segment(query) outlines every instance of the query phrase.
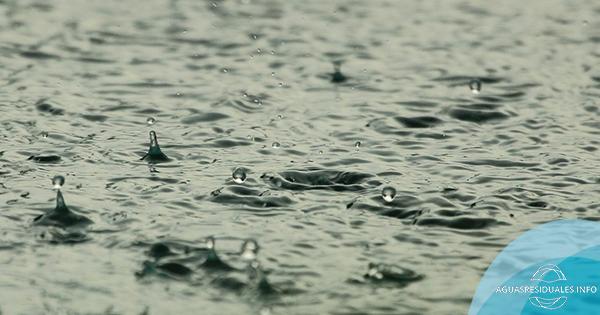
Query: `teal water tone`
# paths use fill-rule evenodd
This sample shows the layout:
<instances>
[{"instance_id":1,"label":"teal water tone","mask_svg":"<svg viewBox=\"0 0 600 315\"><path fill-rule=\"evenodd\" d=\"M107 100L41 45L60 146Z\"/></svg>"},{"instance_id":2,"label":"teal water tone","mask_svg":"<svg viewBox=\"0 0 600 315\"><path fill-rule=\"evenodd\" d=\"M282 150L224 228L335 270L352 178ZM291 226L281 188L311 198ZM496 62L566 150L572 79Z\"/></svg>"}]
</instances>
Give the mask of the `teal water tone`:
<instances>
[{"instance_id":1,"label":"teal water tone","mask_svg":"<svg viewBox=\"0 0 600 315\"><path fill-rule=\"evenodd\" d=\"M503 248L525 231L559 219L599 220L600 202L600 77L598 45L600 41L600 5L595 1L505 1L498 3L460 1L398 1L152 0L148 1L0 0L0 314L378 314L467 314L483 274ZM63 184L51 179L63 175Z\"/></svg>"}]
</instances>

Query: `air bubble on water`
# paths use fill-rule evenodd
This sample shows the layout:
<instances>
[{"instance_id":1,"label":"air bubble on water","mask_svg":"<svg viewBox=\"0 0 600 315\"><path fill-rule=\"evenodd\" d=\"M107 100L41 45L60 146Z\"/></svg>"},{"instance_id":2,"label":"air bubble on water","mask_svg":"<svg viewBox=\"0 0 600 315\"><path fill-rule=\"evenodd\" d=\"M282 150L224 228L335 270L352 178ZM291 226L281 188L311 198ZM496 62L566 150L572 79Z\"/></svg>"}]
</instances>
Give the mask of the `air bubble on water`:
<instances>
[{"instance_id":1,"label":"air bubble on water","mask_svg":"<svg viewBox=\"0 0 600 315\"><path fill-rule=\"evenodd\" d=\"M148 117L146 121L147 125L152 125L156 123L156 119L153 117Z\"/></svg>"},{"instance_id":2,"label":"air bubble on water","mask_svg":"<svg viewBox=\"0 0 600 315\"><path fill-rule=\"evenodd\" d=\"M390 186L389 186L382 188L382 193L381 193L383 200L389 203L389 202L393 201L396 195L396 189Z\"/></svg>"},{"instance_id":3,"label":"air bubble on water","mask_svg":"<svg viewBox=\"0 0 600 315\"><path fill-rule=\"evenodd\" d=\"M244 183L247 177L246 172L243 168L237 168L233 171L232 175L233 181L238 184L240 184Z\"/></svg>"},{"instance_id":4,"label":"air bubble on water","mask_svg":"<svg viewBox=\"0 0 600 315\"><path fill-rule=\"evenodd\" d=\"M241 255L242 259L249 261L252 261L256 260L258 251L259 251L259 246L257 242L256 241L252 239L247 239L242 245L241 251Z\"/></svg>"},{"instance_id":5,"label":"air bubble on water","mask_svg":"<svg viewBox=\"0 0 600 315\"><path fill-rule=\"evenodd\" d=\"M354 145L357 150L359 150L359 149L361 145L361 141L356 141Z\"/></svg>"},{"instance_id":6,"label":"air bubble on water","mask_svg":"<svg viewBox=\"0 0 600 315\"><path fill-rule=\"evenodd\" d=\"M272 72L271 75L273 77L275 77L276 73L274 72Z\"/></svg>"},{"instance_id":7,"label":"air bubble on water","mask_svg":"<svg viewBox=\"0 0 600 315\"><path fill-rule=\"evenodd\" d=\"M479 94L481 90L482 86L482 85L481 81L477 79L474 79L469 82L469 87L472 93L475 94Z\"/></svg>"},{"instance_id":8,"label":"air bubble on water","mask_svg":"<svg viewBox=\"0 0 600 315\"><path fill-rule=\"evenodd\" d=\"M281 120L282 118L283 120L283 115L279 114L278 113L277 118Z\"/></svg>"},{"instance_id":9,"label":"air bubble on water","mask_svg":"<svg viewBox=\"0 0 600 315\"><path fill-rule=\"evenodd\" d=\"M63 186L65 182L65 178L63 176L57 175L53 177L52 180L53 189L59 189Z\"/></svg>"},{"instance_id":10,"label":"air bubble on water","mask_svg":"<svg viewBox=\"0 0 600 315\"><path fill-rule=\"evenodd\" d=\"M282 145L278 142L273 142L272 144L272 148L278 148Z\"/></svg>"},{"instance_id":11,"label":"air bubble on water","mask_svg":"<svg viewBox=\"0 0 600 315\"><path fill-rule=\"evenodd\" d=\"M228 71L228 69L224 68L222 70L223 73L227 73Z\"/></svg>"},{"instance_id":12,"label":"air bubble on water","mask_svg":"<svg viewBox=\"0 0 600 315\"><path fill-rule=\"evenodd\" d=\"M318 154L319 153L321 155L324 153L323 150L319 150Z\"/></svg>"},{"instance_id":13,"label":"air bubble on water","mask_svg":"<svg viewBox=\"0 0 600 315\"><path fill-rule=\"evenodd\" d=\"M46 132L44 131L40 133L40 136L43 138L48 138L48 132Z\"/></svg>"},{"instance_id":14,"label":"air bubble on water","mask_svg":"<svg viewBox=\"0 0 600 315\"><path fill-rule=\"evenodd\" d=\"M260 54L262 53L262 50L259 48L257 48L257 53Z\"/></svg>"},{"instance_id":15,"label":"air bubble on water","mask_svg":"<svg viewBox=\"0 0 600 315\"><path fill-rule=\"evenodd\" d=\"M283 82L279 82L279 87L282 87L283 86Z\"/></svg>"}]
</instances>

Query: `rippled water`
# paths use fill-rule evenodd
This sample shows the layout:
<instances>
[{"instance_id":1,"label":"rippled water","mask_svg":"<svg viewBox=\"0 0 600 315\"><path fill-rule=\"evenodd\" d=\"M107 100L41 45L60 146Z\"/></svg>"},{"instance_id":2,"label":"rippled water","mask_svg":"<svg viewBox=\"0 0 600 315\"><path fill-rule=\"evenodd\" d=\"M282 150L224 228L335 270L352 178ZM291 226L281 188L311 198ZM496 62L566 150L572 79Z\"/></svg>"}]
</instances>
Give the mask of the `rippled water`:
<instances>
[{"instance_id":1,"label":"rippled water","mask_svg":"<svg viewBox=\"0 0 600 315\"><path fill-rule=\"evenodd\" d=\"M470 3L466 1L301 1L248 0L196 1L0 1L0 22L0 314L276 314L465 314L482 273L498 252L522 231L559 218L599 219L600 73L598 69L600 34L597 1L515 1ZM141 159L149 149L148 131L156 130L160 147L170 161L156 164ZM69 210L56 207L51 178L59 173L67 179L61 190ZM245 239L255 239L260 247L254 258L238 254Z\"/></svg>"}]
</instances>

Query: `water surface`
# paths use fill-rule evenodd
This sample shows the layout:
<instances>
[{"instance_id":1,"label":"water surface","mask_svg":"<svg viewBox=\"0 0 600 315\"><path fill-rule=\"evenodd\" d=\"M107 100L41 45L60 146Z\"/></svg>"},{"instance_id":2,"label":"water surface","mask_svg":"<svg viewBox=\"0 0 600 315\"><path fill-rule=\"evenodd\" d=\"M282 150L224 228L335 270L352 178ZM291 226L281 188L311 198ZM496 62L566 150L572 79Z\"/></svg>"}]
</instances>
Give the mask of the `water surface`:
<instances>
[{"instance_id":1,"label":"water surface","mask_svg":"<svg viewBox=\"0 0 600 315\"><path fill-rule=\"evenodd\" d=\"M565 218L598 219L600 121L599 21L600 6L594 1L505 1L500 4L459 1L287 1L256 0L192 1L4 1L0 1L0 313L5 314L348 314L465 314L482 274L498 252L522 232L545 222ZM267 292L245 272L206 268L201 263L207 254L205 239L213 235L219 260L240 270L245 264L238 253L244 239L256 239L260 247L257 258L274 292ZM69 209L93 221L83 231L35 225L34 218L56 207L50 179L59 173L67 179L61 190ZM150 130L157 132L160 148L170 161L150 165L141 159L148 150ZM380 193L385 186L395 187L396 197L388 203ZM233 171L243 167L246 179L234 181ZM482 90L473 94L468 84L478 79Z\"/></svg>"}]
</instances>

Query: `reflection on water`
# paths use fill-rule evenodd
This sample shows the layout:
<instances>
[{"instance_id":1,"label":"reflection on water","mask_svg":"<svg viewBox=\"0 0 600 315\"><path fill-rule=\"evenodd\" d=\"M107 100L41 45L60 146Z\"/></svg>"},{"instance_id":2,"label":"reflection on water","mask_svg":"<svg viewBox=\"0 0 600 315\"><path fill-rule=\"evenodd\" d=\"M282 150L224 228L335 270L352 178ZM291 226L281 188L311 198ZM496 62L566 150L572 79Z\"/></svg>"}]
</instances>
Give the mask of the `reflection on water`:
<instances>
[{"instance_id":1,"label":"reflection on water","mask_svg":"<svg viewBox=\"0 0 600 315\"><path fill-rule=\"evenodd\" d=\"M564 218L598 219L598 155L600 75L596 68L600 5L592 1L505 2L503 6L459 1L285 1L263 0L192 1L0 1L0 177L0 312L7 314L69 313L164 314L303 314L465 314L481 275L497 253L521 232L548 221ZM55 197L47 180L58 174L64 177Z\"/></svg>"}]
</instances>

